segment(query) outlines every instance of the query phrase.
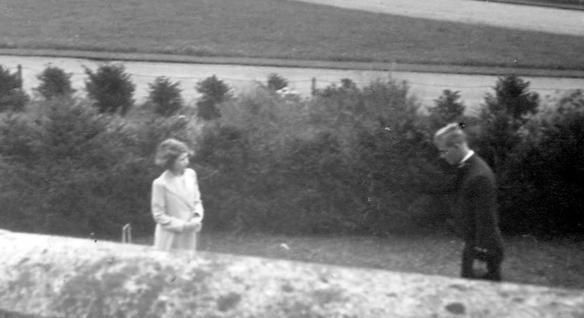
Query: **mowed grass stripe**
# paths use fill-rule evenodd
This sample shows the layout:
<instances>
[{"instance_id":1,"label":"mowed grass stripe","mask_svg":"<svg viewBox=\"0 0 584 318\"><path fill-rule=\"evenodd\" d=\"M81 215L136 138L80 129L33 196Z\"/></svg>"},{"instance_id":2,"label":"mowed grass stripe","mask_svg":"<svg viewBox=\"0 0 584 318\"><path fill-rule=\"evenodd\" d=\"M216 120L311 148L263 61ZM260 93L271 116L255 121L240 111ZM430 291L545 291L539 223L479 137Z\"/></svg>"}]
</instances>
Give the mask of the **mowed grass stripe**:
<instances>
[{"instance_id":1,"label":"mowed grass stripe","mask_svg":"<svg viewBox=\"0 0 584 318\"><path fill-rule=\"evenodd\" d=\"M41 48L182 54L202 56L230 56L354 61L368 61L489 66L532 67L558 69L584 69L584 38L437 21L355 11L284 0L127 0L105 1L83 0L3 0L0 6L0 48Z\"/></svg>"}]
</instances>

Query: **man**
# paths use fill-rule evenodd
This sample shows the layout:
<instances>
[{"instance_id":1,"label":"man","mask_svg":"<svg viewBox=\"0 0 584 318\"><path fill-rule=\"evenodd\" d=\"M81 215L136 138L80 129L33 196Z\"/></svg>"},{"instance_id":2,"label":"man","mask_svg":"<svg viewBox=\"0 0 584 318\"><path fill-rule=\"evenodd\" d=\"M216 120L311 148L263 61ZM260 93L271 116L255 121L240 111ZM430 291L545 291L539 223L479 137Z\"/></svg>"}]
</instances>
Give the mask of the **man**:
<instances>
[{"instance_id":1,"label":"man","mask_svg":"<svg viewBox=\"0 0 584 318\"><path fill-rule=\"evenodd\" d=\"M434 143L440 153L440 157L446 160L449 164L458 166L455 188L457 192L455 206L460 228L465 244L462 256L461 276L465 278L477 278L497 281L501 281L501 264L503 260L503 239L498 225L497 208L497 193L494 174L488 165L468 146L466 134L457 122L447 125L436 132L434 136ZM474 267L475 261L486 263L486 274L475 272Z\"/></svg>"}]
</instances>

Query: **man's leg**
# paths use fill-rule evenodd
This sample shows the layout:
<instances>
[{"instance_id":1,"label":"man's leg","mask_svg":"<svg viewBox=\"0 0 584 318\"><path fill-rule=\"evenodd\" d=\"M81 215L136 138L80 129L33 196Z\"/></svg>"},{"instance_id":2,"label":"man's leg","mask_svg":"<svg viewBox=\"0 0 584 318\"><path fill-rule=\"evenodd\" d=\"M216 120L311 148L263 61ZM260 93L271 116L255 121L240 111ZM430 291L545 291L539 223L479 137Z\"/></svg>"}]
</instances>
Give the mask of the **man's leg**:
<instances>
[{"instance_id":1,"label":"man's leg","mask_svg":"<svg viewBox=\"0 0 584 318\"><path fill-rule=\"evenodd\" d=\"M503 260L503 253L502 251L498 251L493 255L489 256L486 262L487 266L488 272L483 278L487 280L497 281L501 281L502 280L501 269L501 264Z\"/></svg>"},{"instance_id":2,"label":"man's leg","mask_svg":"<svg viewBox=\"0 0 584 318\"><path fill-rule=\"evenodd\" d=\"M465 245L462 254L461 276L461 277L466 278L476 278L473 269L474 256L473 251L471 246Z\"/></svg>"}]
</instances>

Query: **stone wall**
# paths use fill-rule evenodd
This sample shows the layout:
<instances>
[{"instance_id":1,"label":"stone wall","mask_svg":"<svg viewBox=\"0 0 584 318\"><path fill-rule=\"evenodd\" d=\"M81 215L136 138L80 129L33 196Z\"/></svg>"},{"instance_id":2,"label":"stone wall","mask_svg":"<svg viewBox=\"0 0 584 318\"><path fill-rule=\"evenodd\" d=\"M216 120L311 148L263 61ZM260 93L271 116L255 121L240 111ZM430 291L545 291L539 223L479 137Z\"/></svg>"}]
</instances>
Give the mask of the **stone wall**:
<instances>
[{"instance_id":1,"label":"stone wall","mask_svg":"<svg viewBox=\"0 0 584 318\"><path fill-rule=\"evenodd\" d=\"M346 268L278 260L209 253L200 253L194 256L156 251L149 247L80 239L0 231L0 317L70 317L74 318L121 317L126 318L173 317L263 317L268 318L291 317L298 318L307 317L512 317L584 317L584 291L556 289L536 286L474 281L443 277L365 269Z\"/></svg>"}]
</instances>

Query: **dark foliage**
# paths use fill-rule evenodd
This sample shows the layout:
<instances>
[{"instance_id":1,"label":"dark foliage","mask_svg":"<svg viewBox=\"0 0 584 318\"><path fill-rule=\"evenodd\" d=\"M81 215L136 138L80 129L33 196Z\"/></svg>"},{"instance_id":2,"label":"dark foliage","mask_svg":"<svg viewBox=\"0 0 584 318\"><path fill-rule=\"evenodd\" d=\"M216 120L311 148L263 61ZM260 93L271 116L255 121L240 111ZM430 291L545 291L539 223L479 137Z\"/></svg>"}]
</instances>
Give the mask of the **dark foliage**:
<instances>
[{"instance_id":1,"label":"dark foliage","mask_svg":"<svg viewBox=\"0 0 584 318\"><path fill-rule=\"evenodd\" d=\"M435 101L435 105L428 109L430 116L431 130L434 131L449 123L456 122L464 122L463 116L466 108L464 104L460 100L460 92L458 91L444 90L442 95L437 99Z\"/></svg>"},{"instance_id":2,"label":"dark foliage","mask_svg":"<svg viewBox=\"0 0 584 318\"><path fill-rule=\"evenodd\" d=\"M52 66L48 66L42 73L37 76L40 83L36 90L44 99L49 100L55 98L66 98L70 97L75 91L71 85L71 73L66 73L63 69L56 67Z\"/></svg>"},{"instance_id":3,"label":"dark foliage","mask_svg":"<svg viewBox=\"0 0 584 318\"><path fill-rule=\"evenodd\" d=\"M183 100L181 96L181 90L178 82L172 83L167 77L157 77L153 83L149 84L150 90L148 100L154 107L154 113L164 116L170 116L178 112L183 106Z\"/></svg>"},{"instance_id":4,"label":"dark foliage","mask_svg":"<svg viewBox=\"0 0 584 318\"><path fill-rule=\"evenodd\" d=\"M197 103L198 111L198 116L203 119L208 120L219 118L221 115L217 107L217 105L226 101L231 98L230 89L224 82L220 80L214 75L198 83L195 89L202 95L200 99Z\"/></svg>"},{"instance_id":5,"label":"dark foliage","mask_svg":"<svg viewBox=\"0 0 584 318\"><path fill-rule=\"evenodd\" d=\"M93 102L97 110L101 113L117 114L125 115L134 104L133 95L135 90L135 86L131 80L129 74L125 72L125 67L122 65L106 64L99 67L95 73L86 67L85 72L88 77L85 83L88 96Z\"/></svg>"},{"instance_id":6,"label":"dark foliage","mask_svg":"<svg viewBox=\"0 0 584 318\"><path fill-rule=\"evenodd\" d=\"M519 131L527 120L529 115L536 113L539 103L539 94L529 91L529 83L514 75L509 75L500 78L494 88L495 94L488 94L485 98L485 104L480 115L481 132L479 140L479 147L483 156L494 169L500 178L506 169L506 163L507 157L521 141Z\"/></svg>"},{"instance_id":7,"label":"dark foliage","mask_svg":"<svg viewBox=\"0 0 584 318\"><path fill-rule=\"evenodd\" d=\"M219 110L216 105L216 103L209 99L204 99L200 100L196 103L197 107L197 114L199 118L206 120L212 120L221 117L221 114Z\"/></svg>"},{"instance_id":8,"label":"dark foliage","mask_svg":"<svg viewBox=\"0 0 584 318\"><path fill-rule=\"evenodd\" d=\"M214 228L228 228L240 230L258 229L283 232L325 233L362 232L380 234L416 226L432 212L412 212L410 206L421 206L412 187L423 176L407 165L413 160L423 160L431 152L425 131L415 124L417 104L407 96L408 88L405 84L376 82L362 89L347 81L339 87L332 86L319 92L315 100L305 103L284 103L275 96L259 92L255 96L224 104L222 110L223 116L213 125L208 125L200 153L200 164L216 173L204 183L206 189L213 194L205 203L219 214L209 218Z\"/></svg>"},{"instance_id":9,"label":"dark foliage","mask_svg":"<svg viewBox=\"0 0 584 318\"><path fill-rule=\"evenodd\" d=\"M273 73L268 76L267 83L267 88L273 91L277 91L283 88L288 86L288 81L283 77L275 73Z\"/></svg>"},{"instance_id":10,"label":"dark foliage","mask_svg":"<svg viewBox=\"0 0 584 318\"><path fill-rule=\"evenodd\" d=\"M584 233L584 207L582 199L584 192L584 129L584 95L579 91L562 98L549 109L541 112L527 122L524 132L524 142L512 155L503 187L503 226L508 233L532 233L548 236L555 236L573 233Z\"/></svg>"},{"instance_id":11,"label":"dark foliage","mask_svg":"<svg viewBox=\"0 0 584 318\"><path fill-rule=\"evenodd\" d=\"M29 99L27 95L21 90L21 80L17 73L11 73L9 69L4 67L5 66L0 65L0 112L11 111L24 111L25 106Z\"/></svg>"},{"instance_id":12,"label":"dark foliage","mask_svg":"<svg viewBox=\"0 0 584 318\"><path fill-rule=\"evenodd\" d=\"M60 99L42 104L43 112L38 114L4 115L0 124L0 171L4 177L0 182L0 188L5 190L0 197L0 204L8 208L2 210L1 218L5 227L17 230L92 237L118 238L122 225L131 222L137 235L151 235L153 223L149 211L150 183L161 171L153 165L152 157L157 143L162 139L173 136L183 138L189 134L180 131L187 129L187 120L155 118L138 124L129 125L122 119L116 116L99 114L89 105Z\"/></svg>"},{"instance_id":13,"label":"dark foliage","mask_svg":"<svg viewBox=\"0 0 584 318\"><path fill-rule=\"evenodd\" d=\"M284 99L265 88L233 99L226 84L212 76L196 86L202 95L197 116L176 115L180 91L176 85L162 78L151 85L150 103L159 103L162 116L148 112L124 114L123 108L99 107L94 95L94 105L63 99L43 100L37 109L21 113L7 112L0 115L0 199L2 224L11 229L49 233L116 238L124 223L132 223L138 234L151 234L153 227L149 204L151 181L163 171L153 165L152 157L159 142L170 137L181 139L196 149L195 163L206 211L206 228L239 231L271 231L283 233L362 233L380 235L387 233L420 231L426 228L434 230L445 225L450 198L428 195L423 189L450 177L453 170L438 158L431 136L439 126L452 121L464 122L473 147L486 157L495 168L499 183L502 226L506 233L559 235L584 232L583 197L584 97L580 91L557 100L549 109L540 110L538 96L528 91L530 84L514 76L500 78L494 93L486 96L484 109L478 120L463 116L464 108L458 92L445 91L426 116L420 113L420 106L409 94L406 83L378 81L359 89L349 78L317 92L312 99ZM104 94L114 87L133 92L133 86L121 68L106 69L105 65L86 83ZM114 86L104 85L110 77L119 79Z\"/></svg>"}]
</instances>

